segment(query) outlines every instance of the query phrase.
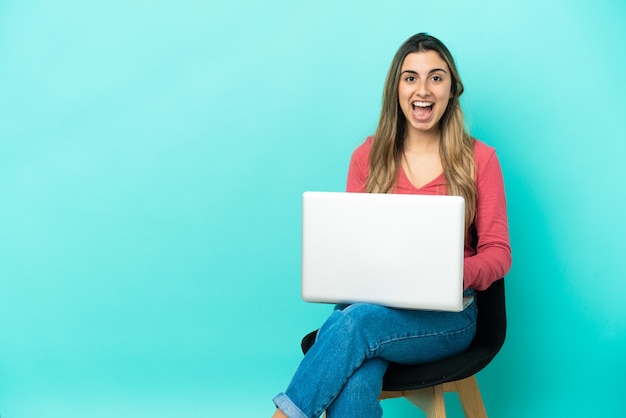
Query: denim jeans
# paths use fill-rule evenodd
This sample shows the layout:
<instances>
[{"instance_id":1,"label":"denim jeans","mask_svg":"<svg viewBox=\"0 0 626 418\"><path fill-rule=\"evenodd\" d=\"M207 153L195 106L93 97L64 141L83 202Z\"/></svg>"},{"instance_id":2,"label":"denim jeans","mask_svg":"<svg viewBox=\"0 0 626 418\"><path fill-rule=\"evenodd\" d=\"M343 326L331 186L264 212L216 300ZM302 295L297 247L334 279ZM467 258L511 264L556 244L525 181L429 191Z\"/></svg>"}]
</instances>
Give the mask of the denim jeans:
<instances>
[{"instance_id":1,"label":"denim jeans","mask_svg":"<svg viewBox=\"0 0 626 418\"><path fill-rule=\"evenodd\" d=\"M382 387L382 379L389 361L404 364L416 364L434 361L462 352L469 346L475 334L477 308L475 301L462 312L442 312L396 309L361 303L338 306L320 329L315 343L307 353L297 369L286 391L276 396L273 402L290 418L316 418L326 411L328 418L345 418L350 417L367 418L382 417L382 410L378 400Z\"/></svg>"}]
</instances>

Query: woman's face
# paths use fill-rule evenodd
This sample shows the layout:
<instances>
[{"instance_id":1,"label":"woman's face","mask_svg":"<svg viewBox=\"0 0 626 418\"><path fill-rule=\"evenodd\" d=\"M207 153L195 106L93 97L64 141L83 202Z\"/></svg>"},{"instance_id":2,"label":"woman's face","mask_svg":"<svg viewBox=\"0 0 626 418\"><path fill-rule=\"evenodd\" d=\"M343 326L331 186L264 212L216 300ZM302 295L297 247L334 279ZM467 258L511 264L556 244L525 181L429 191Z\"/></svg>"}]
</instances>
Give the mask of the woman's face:
<instances>
[{"instance_id":1,"label":"woman's face","mask_svg":"<svg viewBox=\"0 0 626 418\"><path fill-rule=\"evenodd\" d=\"M407 121L407 133L430 133L437 132L440 128L440 121L445 112L452 95L452 77L448 66L436 51L413 52L406 56L401 67L401 71L398 92L399 105Z\"/></svg>"}]
</instances>

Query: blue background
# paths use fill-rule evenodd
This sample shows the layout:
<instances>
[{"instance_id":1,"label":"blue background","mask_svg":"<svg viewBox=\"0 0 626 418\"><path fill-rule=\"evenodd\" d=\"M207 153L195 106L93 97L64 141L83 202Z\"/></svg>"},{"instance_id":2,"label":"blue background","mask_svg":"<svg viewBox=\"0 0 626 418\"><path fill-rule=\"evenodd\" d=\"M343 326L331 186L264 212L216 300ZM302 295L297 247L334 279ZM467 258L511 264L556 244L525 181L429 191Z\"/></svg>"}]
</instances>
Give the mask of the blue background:
<instances>
[{"instance_id":1,"label":"blue background","mask_svg":"<svg viewBox=\"0 0 626 418\"><path fill-rule=\"evenodd\" d=\"M236 416L263 417L273 413L271 398L285 387L301 357L299 339L322 322L331 308L302 302L299 296L301 193L306 190L343 190L350 153L376 126L385 74L396 49L408 36L424 30L442 39L454 53L467 89L462 101L472 133L498 150L507 187L514 266L507 279L509 335L500 356L477 377L491 417L614 416L623 405L626 341L626 282L624 278L626 111L625 2L617 0L553 1L344 1L106 1L0 1L0 413L3 418L58 417ZM384 401L385 417L405 416L412 409L405 400ZM460 417L458 401L449 398L450 417Z\"/></svg>"}]
</instances>

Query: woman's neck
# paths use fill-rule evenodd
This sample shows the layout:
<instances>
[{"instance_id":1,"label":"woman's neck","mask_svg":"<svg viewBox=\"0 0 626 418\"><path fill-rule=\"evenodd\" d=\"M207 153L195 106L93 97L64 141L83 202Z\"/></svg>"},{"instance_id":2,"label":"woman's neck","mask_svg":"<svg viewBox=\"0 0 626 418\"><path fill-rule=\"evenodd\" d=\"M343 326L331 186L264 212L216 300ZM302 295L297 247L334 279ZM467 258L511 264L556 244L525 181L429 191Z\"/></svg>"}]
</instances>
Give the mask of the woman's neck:
<instances>
[{"instance_id":1,"label":"woman's neck","mask_svg":"<svg viewBox=\"0 0 626 418\"><path fill-rule=\"evenodd\" d=\"M441 135L439 130L432 132L408 132L404 139L403 150L407 153L427 153L437 151L439 150Z\"/></svg>"}]
</instances>

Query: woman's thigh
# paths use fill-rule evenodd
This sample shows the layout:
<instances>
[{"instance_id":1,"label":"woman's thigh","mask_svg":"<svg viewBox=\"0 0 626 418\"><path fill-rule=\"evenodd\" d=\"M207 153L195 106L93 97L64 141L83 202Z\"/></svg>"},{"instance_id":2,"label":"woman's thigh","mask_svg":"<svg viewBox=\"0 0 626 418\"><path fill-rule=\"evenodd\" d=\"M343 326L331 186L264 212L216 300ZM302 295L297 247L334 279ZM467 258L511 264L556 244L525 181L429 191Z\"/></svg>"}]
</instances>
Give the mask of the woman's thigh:
<instances>
[{"instance_id":1,"label":"woman's thigh","mask_svg":"<svg viewBox=\"0 0 626 418\"><path fill-rule=\"evenodd\" d=\"M367 346L366 358L380 357L386 360L399 363L412 364L428 362L447 357L463 351L469 346L475 334L476 310L475 302L462 312L447 312L408 310L389 308L370 304L358 303L339 308L334 314L340 323L339 328L348 333L347 338L361 339ZM323 336L324 326L319 333Z\"/></svg>"}]
</instances>

